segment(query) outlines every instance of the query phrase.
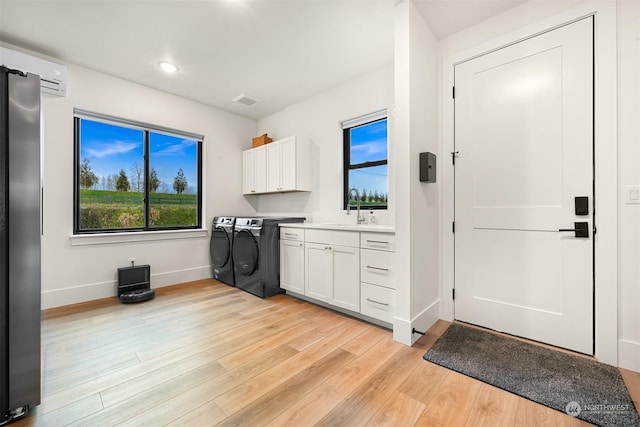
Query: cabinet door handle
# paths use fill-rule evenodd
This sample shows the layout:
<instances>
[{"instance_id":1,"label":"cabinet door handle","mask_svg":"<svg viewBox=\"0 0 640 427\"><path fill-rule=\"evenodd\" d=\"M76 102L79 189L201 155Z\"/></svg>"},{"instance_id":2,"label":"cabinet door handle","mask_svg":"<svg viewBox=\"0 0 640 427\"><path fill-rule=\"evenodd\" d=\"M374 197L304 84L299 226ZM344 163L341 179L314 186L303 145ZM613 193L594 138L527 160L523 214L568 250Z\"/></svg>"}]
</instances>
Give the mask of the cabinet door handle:
<instances>
[{"instance_id":1,"label":"cabinet door handle","mask_svg":"<svg viewBox=\"0 0 640 427\"><path fill-rule=\"evenodd\" d=\"M389 304L387 303L385 303L370 299L371 298L366 298L367 301L377 304L385 306L389 306Z\"/></svg>"},{"instance_id":2,"label":"cabinet door handle","mask_svg":"<svg viewBox=\"0 0 640 427\"><path fill-rule=\"evenodd\" d=\"M326 250L330 250L333 249L329 246L325 246L324 249Z\"/></svg>"},{"instance_id":3,"label":"cabinet door handle","mask_svg":"<svg viewBox=\"0 0 640 427\"><path fill-rule=\"evenodd\" d=\"M294 247L296 246L301 247L303 246L303 243L294 244L292 243L287 242L283 244Z\"/></svg>"},{"instance_id":4,"label":"cabinet door handle","mask_svg":"<svg viewBox=\"0 0 640 427\"><path fill-rule=\"evenodd\" d=\"M371 269L382 271L384 271L388 272L390 270L387 268L383 268L372 266L367 265L366 268Z\"/></svg>"},{"instance_id":5,"label":"cabinet door handle","mask_svg":"<svg viewBox=\"0 0 640 427\"><path fill-rule=\"evenodd\" d=\"M376 244L380 244L387 245L390 243L387 241L369 240L367 238L366 242Z\"/></svg>"}]
</instances>

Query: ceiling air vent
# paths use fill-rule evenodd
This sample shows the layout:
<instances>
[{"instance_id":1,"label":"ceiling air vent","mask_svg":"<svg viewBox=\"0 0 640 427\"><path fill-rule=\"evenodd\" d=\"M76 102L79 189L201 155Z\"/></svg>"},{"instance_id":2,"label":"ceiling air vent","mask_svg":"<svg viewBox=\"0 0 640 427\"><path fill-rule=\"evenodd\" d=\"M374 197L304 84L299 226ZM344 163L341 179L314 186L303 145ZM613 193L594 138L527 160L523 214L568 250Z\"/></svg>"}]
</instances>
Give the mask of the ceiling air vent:
<instances>
[{"instance_id":1,"label":"ceiling air vent","mask_svg":"<svg viewBox=\"0 0 640 427\"><path fill-rule=\"evenodd\" d=\"M240 95L234 98L233 101L247 106L251 106L259 102L260 101L256 99L248 96L244 94L240 94Z\"/></svg>"}]
</instances>

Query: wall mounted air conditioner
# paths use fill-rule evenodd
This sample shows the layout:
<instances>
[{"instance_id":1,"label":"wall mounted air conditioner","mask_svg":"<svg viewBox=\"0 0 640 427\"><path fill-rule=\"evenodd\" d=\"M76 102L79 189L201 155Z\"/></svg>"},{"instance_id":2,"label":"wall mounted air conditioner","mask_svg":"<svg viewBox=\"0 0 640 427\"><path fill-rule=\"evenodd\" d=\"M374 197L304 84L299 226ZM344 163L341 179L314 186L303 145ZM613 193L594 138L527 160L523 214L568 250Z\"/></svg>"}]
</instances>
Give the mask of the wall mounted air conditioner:
<instances>
[{"instance_id":1,"label":"wall mounted air conditioner","mask_svg":"<svg viewBox=\"0 0 640 427\"><path fill-rule=\"evenodd\" d=\"M41 86L42 92L52 94L58 96L65 96L67 83L67 70L66 66L59 64L6 48L0 46L0 64L8 68L40 75Z\"/></svg>"}]
</instances>

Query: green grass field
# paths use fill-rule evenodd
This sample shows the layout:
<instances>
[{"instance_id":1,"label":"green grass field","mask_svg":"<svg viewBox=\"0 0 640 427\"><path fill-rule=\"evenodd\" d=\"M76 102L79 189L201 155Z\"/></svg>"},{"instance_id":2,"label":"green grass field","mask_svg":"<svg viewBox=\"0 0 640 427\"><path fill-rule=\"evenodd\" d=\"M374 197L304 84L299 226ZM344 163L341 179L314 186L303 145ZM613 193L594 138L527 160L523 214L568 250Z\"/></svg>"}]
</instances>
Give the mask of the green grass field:
<instances>
[{"instance_id":1,"label":"green grass field","mask_svg":"<svg viewBox=\"0 0 640 427\"><path fill-rule=\"evenodd\" d=\"M80 190L80 230L89 230L131 228L139 228L144 226L144 212L143 193L99 190ZM197 195L191 194L151 193L150 198L150 211L149 216L150 226L155 227L190 226L197 224Z\"/></svg>"}]
</instances>

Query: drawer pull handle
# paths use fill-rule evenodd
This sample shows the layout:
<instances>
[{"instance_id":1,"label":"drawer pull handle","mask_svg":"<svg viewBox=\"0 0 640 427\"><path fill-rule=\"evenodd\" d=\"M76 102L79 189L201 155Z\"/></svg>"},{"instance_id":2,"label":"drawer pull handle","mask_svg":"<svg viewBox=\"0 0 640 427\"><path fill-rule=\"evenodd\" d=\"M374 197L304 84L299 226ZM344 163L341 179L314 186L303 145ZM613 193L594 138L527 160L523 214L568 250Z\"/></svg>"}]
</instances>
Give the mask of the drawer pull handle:
<instances>
[{"instance_id":1,"label":"drawer pull handle","mask_svg":"<svg viewBox=\"0 0 640 427\"><path fill-rule=\"evenodd\" d=\"M366 241L369 243L378 244L388 245L390 243L387 241L371 240L367 239Z\"/></svg>"},{"instance_id":2,"label":"drawer pull handle","mask_svg":"<svg viewBox=\"0 0 640 427\"><path fill-rule=\"evenodd\" d=\"M371 298L366 298L367 301L377 304L385 306L389 306L389 304L387 303L385 303L370 299Z\"/></svg>"},{"instance_id":3,"label":"drawer pull handle","mask_svg":"<svg viewBox=\"0 0 640 427\"><path fill-rule=\"evenodd\" d=\"M387 268L383 268L372 266L367 265L366 268L371 269L382 271L384 271L388 272L390 270Z\"/></svg>"},{"instance_id":4,"label":"drawer pull handle","mask_svg":"<svg viewBox=\"0 0 640 427\"><path fill-rule=\"evenodd\" d=\"M285 232L284 235L289 236L293 236L297 237L299 235L296 233L291 233Z\"/></svg>"},{"instance_id":5,"label":"drawer pull handle","mask_svg":"<svg viewBox=\"0 0 640 427\"><path fill-rule=\"evenodd\" d=\"M330 250L333 249L329 246L325 246L324 249L326 250Z\"/></svg>"}]
</instances>

